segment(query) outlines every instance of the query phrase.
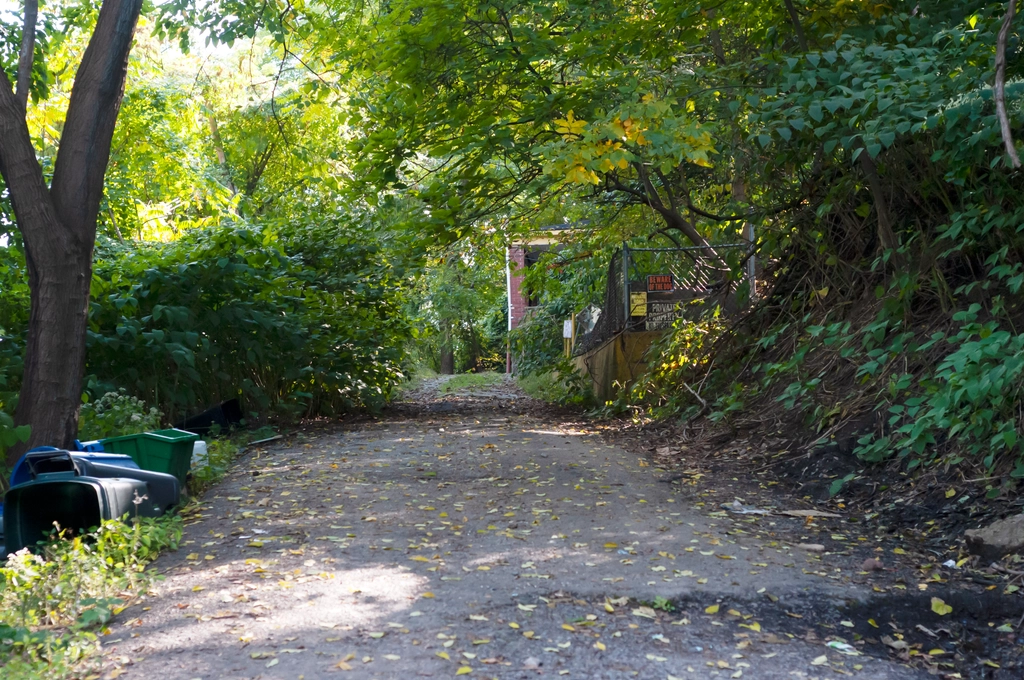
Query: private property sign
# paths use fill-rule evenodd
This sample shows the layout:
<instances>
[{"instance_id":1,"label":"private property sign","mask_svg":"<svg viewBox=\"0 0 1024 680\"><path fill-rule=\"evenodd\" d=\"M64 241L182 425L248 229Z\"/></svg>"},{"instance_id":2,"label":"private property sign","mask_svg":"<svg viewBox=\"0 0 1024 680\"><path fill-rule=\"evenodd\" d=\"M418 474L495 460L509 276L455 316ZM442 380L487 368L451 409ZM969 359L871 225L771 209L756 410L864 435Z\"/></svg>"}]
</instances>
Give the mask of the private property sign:
<instances>
[{"instance_id":1,"label":"private property sign","mask_svg":"<svg viewBox=\"0 0 1024 680\"><path fill-rule=\"evenodd\" d=\"M647 278L647 292L671 292L674 288L673 274L663 274L661 275L649 275Z\"/></svg>"},{"instance_id":2,"label":"private property sign","mask_svg":"<svg viewBox=\"0 0 1024 680\"><path fill-rule=\"evenodd\" d=\"M679 303L675 301L660 301L658 302L650 302L648 306L648 313L645 322L645 330L664 330L672 327L675 320L681 315L681 307Z\"/></svg>"},{"instance_id":3,"label":"private property sign","mask_svg":"<svg viewBox=\"0 0 1024 680\"><path fill-rule=\"evenodd\" d=\"M645 330L660 330L671 328L675 320L681 313L678 297L679 292L675 287L673 274L667 274L647 275L647 305L645 323Z\"/></svg>"}]
</instances>

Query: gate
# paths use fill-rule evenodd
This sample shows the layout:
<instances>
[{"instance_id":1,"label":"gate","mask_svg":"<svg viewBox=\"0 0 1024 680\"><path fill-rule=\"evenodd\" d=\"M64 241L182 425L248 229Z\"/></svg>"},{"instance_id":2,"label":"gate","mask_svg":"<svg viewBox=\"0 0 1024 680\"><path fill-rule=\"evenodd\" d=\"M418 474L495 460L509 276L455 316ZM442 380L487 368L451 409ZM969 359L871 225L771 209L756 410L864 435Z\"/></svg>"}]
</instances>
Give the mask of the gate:
<instances>
[{"instance_id":1,"label":"gate","mask_svg":"<svg viewBox=\"0 0 1024 680\"><path fill-rule=\"evenodd\" d=\"M591 351L622 332L657 331L671 328L677 318L696 317L712 300L727 307L734 302L737 284L745 281L750 284L749 290L754 291L752 258L749 243L734 243L701 247L657 248L632 248L625 244L613 256L609 266L604 304L602 308L590 307L577 316L577 336L573 354L578 356ZM737 270L745 272L739 281L733 275Z\"/></svg>"}]
</instances>

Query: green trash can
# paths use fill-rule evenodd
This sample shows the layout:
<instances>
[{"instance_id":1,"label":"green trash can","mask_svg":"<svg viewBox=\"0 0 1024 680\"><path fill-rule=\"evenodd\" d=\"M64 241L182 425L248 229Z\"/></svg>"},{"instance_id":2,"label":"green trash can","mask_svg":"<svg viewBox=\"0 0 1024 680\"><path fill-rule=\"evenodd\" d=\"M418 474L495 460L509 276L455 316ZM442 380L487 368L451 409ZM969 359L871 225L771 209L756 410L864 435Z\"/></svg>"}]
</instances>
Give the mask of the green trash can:
<instances>
[{"instance_id":1,"label":"green trash can","mask_svg":"<svg viewBox=\"0 0 1024 680\"><path fill-rule=\"evenodd\" d=\"M128 455L143 469L170 474L177 478L184 490L186 482L186 476L190 468L194 442L199 439L199 435L179 429L167 429L104 439L102 441L104 451Z\"/></svg>"}]
</instances>

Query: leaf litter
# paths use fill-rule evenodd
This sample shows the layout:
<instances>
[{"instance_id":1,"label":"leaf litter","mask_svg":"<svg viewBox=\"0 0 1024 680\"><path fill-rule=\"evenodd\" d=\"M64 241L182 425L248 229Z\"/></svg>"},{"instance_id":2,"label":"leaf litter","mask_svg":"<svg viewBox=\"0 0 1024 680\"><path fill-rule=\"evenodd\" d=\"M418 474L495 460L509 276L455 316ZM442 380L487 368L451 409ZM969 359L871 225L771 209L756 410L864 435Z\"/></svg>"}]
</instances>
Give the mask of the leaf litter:
<instances>
[{"instance_id":1,"label":"leaf litter","mask_svg":"<svg viewBox=\"0 0 1024 680\"><path fill-rule=\"evenodd\" d=\"M845 514L812 509L736 513L729 508L784 507L785 499L754 506L739 481L693 468L668 494L659 492L657 465L641 465L586 431L588 424L550 424L537 417L486 408L442 417L418 413L411 424L368 424L349 432L316 432L282 441L280 451L258 454L259 482L243 471L229 479L231 501L222 492L208 501L214 511L191 526L187 539L197 545L201 535L260 535L259 541L219 542L220 550L189 552L169 577L192 611L226 574L205 571L223 562L231 565L232 578L257 587L247 620L226 629L243 647L276 638L263 622L302 605L277 599L272 590L305 593L316 584L373 618L373 592L346 586L347 573L368 562L421 579L408 596L424 610L407 624L393 622L407 604L362 629L340 619L327 622L339 635L312 656L272 647L261 663L297 669L296 663L326 663L342 673L363 665L441 664L434 673L476 676L485 667L574 669L616 667L645 675L664 665L661 677L681 677L687 666L709 665L739 679L752 660L788 668L841 664L842 657L860 657L856 665L895 662L893 679L905 665L947 672L962 641L933 603L951 601L932 594L950 575L850 524ZM875 594L856 609L840 607L830 598L798 594L785 583L792 579L813 589L813 583L862 586ZM460 596L491 582L509 599L468 603ZM863 552L905 561L881 571L862 569ZM571 593L582 577L609 595L585 600ZM972 662L991 671L1011 664L986 650ZM918 622L904 615L906 596L924 597ZM575 458L556 457L559 449L583 435L586 445L573 448ZM1015 635L1015 621L998 620L992 634ZM811 540L826 549L817 554L792 549ZM727 504L711 502L724 489L736 494ZM654 588L670 594L660 599L644 595ZM973 677L961 662L956 672ZM210 572L201 584L189 579ZM496 648L485 656L471 650Z\"/></svg>"}]
</instances>

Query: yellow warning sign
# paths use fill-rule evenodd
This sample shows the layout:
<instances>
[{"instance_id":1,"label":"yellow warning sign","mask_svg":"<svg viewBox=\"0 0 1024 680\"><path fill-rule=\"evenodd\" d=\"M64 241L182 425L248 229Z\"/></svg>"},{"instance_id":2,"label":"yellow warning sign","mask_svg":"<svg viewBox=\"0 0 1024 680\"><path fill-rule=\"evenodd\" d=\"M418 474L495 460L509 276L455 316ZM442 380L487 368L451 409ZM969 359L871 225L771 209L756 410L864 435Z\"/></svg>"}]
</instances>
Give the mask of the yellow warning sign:
<instances>
[{"instance_id":1,"label":"yellow warning sign","mask_svg":"<svg viewBox=\"0 0 1024 680\"><path fill-rule=\"evenodd\" d=\"M647 316L647 292L630 293L630 316L639 317Z\"/></svg>"}]
</instances>

